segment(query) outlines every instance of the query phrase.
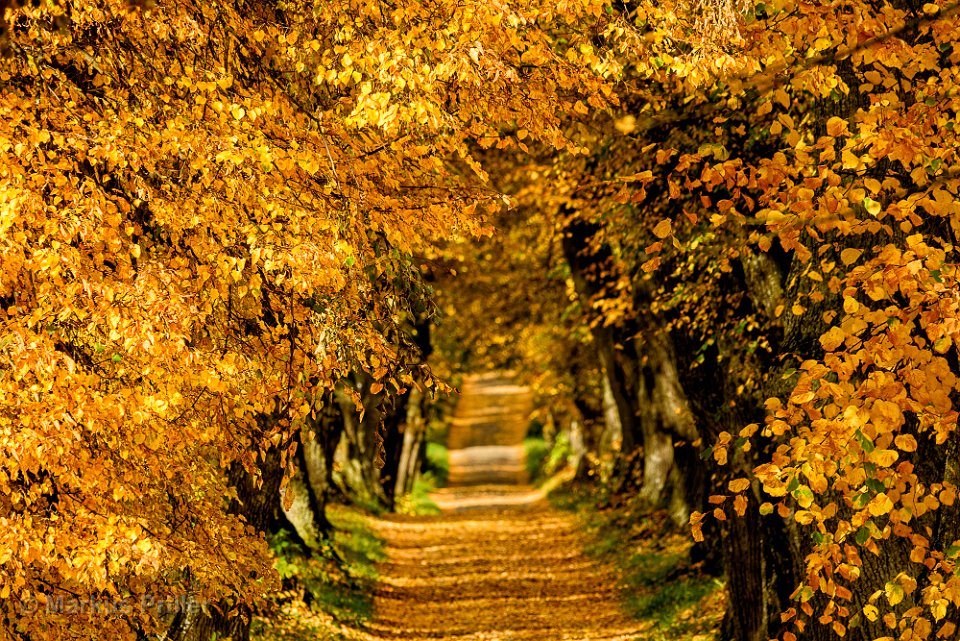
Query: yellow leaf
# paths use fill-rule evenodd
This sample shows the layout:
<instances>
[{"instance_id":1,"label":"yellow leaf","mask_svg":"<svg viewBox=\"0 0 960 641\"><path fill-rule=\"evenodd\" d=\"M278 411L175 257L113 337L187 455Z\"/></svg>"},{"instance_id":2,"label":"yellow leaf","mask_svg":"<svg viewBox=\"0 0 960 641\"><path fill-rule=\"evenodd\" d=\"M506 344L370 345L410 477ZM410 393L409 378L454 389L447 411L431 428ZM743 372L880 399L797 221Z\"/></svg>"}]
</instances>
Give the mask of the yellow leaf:
<instances>
[{"instance_id":1,"label":"yellow leaf","mask_svg":"<svg viewBox=\"0 0 960 641\"><path fill-rule=\"evenodd\" d=\"M956 500L957 494L956 490L952 487L947 487L941 491L938 498L941 503L947 506L952 506Z\"/></svg>"},{"instance_id":2,"label":"yellow leaf","mask_svg":"<svg viewBox=\"0 0 960 641\"><path fill-rule=\"evenodd\" d=\"M895 578L900 584L906 594L912 594L917 588L917 580L912 576L905 573L901 573Z\"/></svg>"},{"instance_id":3,"label":"yellow leaf","mask_svg":"<svg viewBox=\"0 0 960 641\"><path fill-rule=\"evenodd\" d=\"M858 249L851 248L847 248L842 251L840 256L842 261L845 265L849 265L857 261L862 254L862 250Z\"/></svg>"},{"instance_id":4,"label":"yellow leaf","mask_svg":"<svg viewBox=\"0 0 960 641\"><path fill-rule=\"evenodd\" d=\"M731 492L736 493L742 492L747 489L750 485L749 480L745 478L742 478L733 480L728 483L728 488Z\"/></svg>"},{"instance_id":5,"label":"yellow leaf","mask_svg":"<svg viewBox=\"0 0 960 641\"><path fill-rule=\"evenodd\" d=\"M869 621L874 622L878 620L879 616L879 611L877 607L871 604L867 604L863 609L863 614Z\"/></svg>"},{"instance_id":6,"label":"yellow leaf","mask_svg":"<svg viewBox=\"0 0 960 641\"><path fill-rule=\"evenodd\" d=\"M845 133L847 129L847 122L841 118L834 116L827 120L826 126L828 135L832 137L837 137Z\"/></svg>"},{"instance_id":7,"label":"yellow leaf","mask_svg":"<svg viewBox=\"0 0 960 641\"><path fill-rule=\"evenodd\" d=\"M846 335L844 331L838 327L834 327L820 337L820 342L825 351L834 351L844 342Z\"/></svg>"},{"instance_id":8,"label":"yellow leaf","mask_svg":"<svg viewBox=\"0 0 960 641\"><path fill-rule=\"evenodd\" d=\"M871 500L867 507L870 514L877 517L887 514L893 509L893 501L884 493L880 493ZM901 591L901 599L902 597L902 589Z\"/></svg>"},{"instance_id":9,"label":"yellow leaf","mask_svg":"<svg viewBox=\"0 0 960 641\"><path fill-rule=\"evenodd\" d=\"M614 121L614 126L616 130L623 134L628 134L633 132L636 128L636 120L635 116L629 114Z\"/></svg>"},{"instance_id":10,"label":"yellow leaf","mask_svg":"<svg viewBox=\"0 0 960 641\"><path fill-rule=\"evenodd\" d=\"M905 452L915 452L918 446L916 439L911 435L898 435L895 439L895 445L901 450Z\"/></svg>"},{"instance_id":11,"label":"yellow leaf","mask_svg":"<svg viewBox=\"0 0 960 641\"><path fill-rule=\"evenodd\" d=\"M734 509L735 513L739 516L743 516L745 514L748 502L744 495L738 495L734 500Z\"/></svg>"},{"instance_id":12,"label":"yellow leaf","mask_svg":"<svg viewBox=\"0 0 960 641\"><path fill-rule=\"evenodd\" d=\"M884 592L891 606L892 605L896 605L902 601L904 597L903 588L898 583L892 582L888 582L885 586Z\"/></svg>"},{"instance_id":13,"label":"yellow leaf","mask_svg":"<svg viewBox=\"0 0 960 641\"><path fill-rule=\"evenodd\" d=\"M668 219L663 219L656 225L653 231L654 235L661 239L665 238L671 234L672 230L672 222Z\"/></svg>"},{"instance_id":14,"label":"yellow leaf","mask_svg":"<svg viewBox=\"0 0 960 641\"><path fill-rule=\"evenodd\" d=\"M850 169L854 170L858 168L860 164L860 158L854 154L849 150L844 149L841 155L842 165L843 169Z\"/></svg>"},{"instance_id":15,"label":"yellow leaf","mask_svg":"<svg viewBox=\"0 0 960 641\"><path fill-rule=\"evenodd\" d=\"M890 467L896 462L899 457L899 453L895 450L887 449L876 449L868 455L869 461L881 467Z\"/></svg>"},{"instance_id":16,"label":"yellow leaf","mask_svg":"<svg viewBox=\"0 0 960 641\"><path fill-rule=\"evenodd\" d=\"M705 515L700 512L695 511L691 513L689 520L689 524L691 528L693 537L695 541L701 542L705 539L702 533L702 521Z\"/></svg>"},{"instance_id":17,"label":"yellow leaf","mask_svg":"<svg viewBox=\"0 0 960 641\"><path fill-rule=\"evenodd\" d=\"M658 255L650 260L649 260L642 264L641 268L644 272L649 273L655 271L659 267L661 259Z\"/></svg>"},{"instance_id":18,"label":"yellow leaf","mask_svg":"<svg viewBox=\"0 0 960 641\"><path fill-rule=\"evenodd\" d=\"M791 102L789 97L785 90L780 88L774 92L773 96L773 100L775 101L785 108L789 108Z\"/></svg>"},{"instance_id":19,"label":"yellow leaf","mask_svg":"<svg viewBox=\"0 0 960 641\"><path fill-rule=\"evenodd\" d=\"M947 599L940 599L933 601L930 605L931 613L936 621L942 620L946 615L948 603Z\"/></svg>"}]
</instances>

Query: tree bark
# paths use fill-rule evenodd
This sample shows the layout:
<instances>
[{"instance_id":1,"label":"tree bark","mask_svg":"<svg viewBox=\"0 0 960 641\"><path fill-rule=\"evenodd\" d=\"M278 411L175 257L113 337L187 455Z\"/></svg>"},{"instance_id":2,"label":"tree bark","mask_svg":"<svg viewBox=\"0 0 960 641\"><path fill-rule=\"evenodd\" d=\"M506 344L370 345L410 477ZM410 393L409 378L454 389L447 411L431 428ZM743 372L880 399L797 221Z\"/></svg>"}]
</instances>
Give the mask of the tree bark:
<instances>
[{"instance_id":1,"label":"tree bark","mask_svg":"<svg viewBox=\"0 0 960 641\"><path fill-rule=\"evenodd\" d=\"M372 381L367 375L356 375L352 388L359 393L364 410L362 416L358 412L352 396L344 390L337 391L335 398L343 417L343 433L335 454L335 460L342 473L346 490L362 503L366 503L371 506L386 507L389 503L380 480L380 470L383 464L382 446L383 440L379 430L383 419L381 407L383 393L373 394L369 392Z\"/></svg>"},{"instance_id":2,"label":"tree bark","mask_svg":"<svg viewBox=\"0 0 960 641\"><path fill-rule=\"evenodd\" d=\"M632 337L636 335L636 328L629 319L620 327L605 326L603 319L592 318L593 305L595 300L612 291L618 278L613 256L608 246L599 241L601 227L597 224L575 217L567 223L562 239L563 252L582 306L589 321L598 356L621 431L621 452L629 453L642 444L642 435L637 424L637 412L636 408L637 390L635 371L637 359L633 351Z\"/></svg>"},{"instance_id":3,"label":"tree bark","mask_svg":"<svg viewBox=\"0 0 960 641\"><path fill-rule=\"evenodd\" d=\"M403 432L403 441L402 450L397 468L397 476L394 491L395 497L411 492L421 463L419 459L425 434L425 427L422 412L422 405L423 395L417 387L411 390L407 408L406 422Z\"/></svg>"},{"instance_id":4,"label":"tree bark","mask_svg":"<svg viewBox=\"0 0 960 641\"><path fill-rule=\"evenodd\" d=\"M229 512L235 514L256 531L263 532L279 510L279 490L283 476L280 449L272 448L265 453L259 480L250 475L239 462L232 463L228 473L228 484L236 489L238 499L230 503ZM219 603L216 607L181 609L174 616L166 635L167 641L208 641L212 638L229 638L235 641L246 641L249 637L250 620L253 614L249 608L242 604L235 608L225 603Z\"/></svg>"}]
</instances>

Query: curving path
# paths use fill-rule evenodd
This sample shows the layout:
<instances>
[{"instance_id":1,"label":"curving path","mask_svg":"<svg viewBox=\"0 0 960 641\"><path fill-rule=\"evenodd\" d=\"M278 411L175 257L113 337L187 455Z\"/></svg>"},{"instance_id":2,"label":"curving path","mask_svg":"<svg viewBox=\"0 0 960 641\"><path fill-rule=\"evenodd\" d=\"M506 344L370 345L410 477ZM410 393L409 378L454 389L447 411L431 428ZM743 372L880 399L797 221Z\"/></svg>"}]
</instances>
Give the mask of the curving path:
<instances>
[{"instance_id":1,"label":"curving path","mask_svg":"<svg viewBox=\"0 0 960 641\"><path fill-rule=\"evenodd\" d=\"M523 443L531 404L529 389L514 385L505 375L495 373L467 378L449 436L451 487L432 496L445 514L433 517L388 517L375 525L385 542L388 560L380 566L381 577L374 604L374 618L367 630L376 639L485 641L634 640L647 626L630 619L618 606L615 575L584 555L581 534L573 516L553 509L540 492L525 486Z\"/></svg>"}]
</instances>

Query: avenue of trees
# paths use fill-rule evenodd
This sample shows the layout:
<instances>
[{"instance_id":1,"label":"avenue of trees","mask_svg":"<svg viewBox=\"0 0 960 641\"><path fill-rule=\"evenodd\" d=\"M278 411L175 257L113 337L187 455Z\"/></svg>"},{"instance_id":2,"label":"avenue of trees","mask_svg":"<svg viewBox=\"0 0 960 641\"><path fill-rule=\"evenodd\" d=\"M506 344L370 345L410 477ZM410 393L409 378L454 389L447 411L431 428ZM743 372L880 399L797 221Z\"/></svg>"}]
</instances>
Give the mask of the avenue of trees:
<instances>
[{"instance_id":1,"label":"avenue of trees","mask_svg":"<svg viewBox=\"0 0 960 641\"><path fill-rule=\"evenodd\" d=\"M329 529L323 505L340 494L387 508L410 488L422 455L426 410L450 391L447 374L490 366L513 368L534 382L542 415L586 449L577 473L634 490L651 508L662 507L699 542L695 553L725 573L730 602L723 639L954 639L960 617L960 437L957 430L960 306L955 246L960 228L960 6L943 1L668 0L663 2L560 1L170 0L2 0L0 9L0 630L12 639L245 639L253 615L280 585L264 534L289 525L307 546L319 546ZM182 594L216 607L171 613L144 608L53 617L23 605L52 598L135 599Z\"/></svg>"}]
</instances>

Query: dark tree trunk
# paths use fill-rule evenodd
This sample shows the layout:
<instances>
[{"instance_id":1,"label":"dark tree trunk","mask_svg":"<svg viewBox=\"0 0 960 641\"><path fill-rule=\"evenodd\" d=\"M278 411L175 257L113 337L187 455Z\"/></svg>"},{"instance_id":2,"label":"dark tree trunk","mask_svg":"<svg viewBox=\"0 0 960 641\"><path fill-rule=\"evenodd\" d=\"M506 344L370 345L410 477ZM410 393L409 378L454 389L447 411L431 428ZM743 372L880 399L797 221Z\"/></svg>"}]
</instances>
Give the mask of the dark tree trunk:
<instances>
[{"instance_id":1,"label":"dark tree trunk","mask_svg":"<svg viewBox=\"0 0 960 641\"><path fill-rule=\"evenodd\" d=\"M599 240L601 226L574 216L567 224L562 237L562 247L582 306L591 325L591 333L596 344L596 350L614 402L622 434L622 451L628 454L643 444L642 434L638 425L636 404L638 393L635 371L638 360L633 347L633 338L637 333L635 324L628 319L621 326L606 326L603 318L594 318L593 305L597 299L615 292L618 271L610 248Z\"/></svg>"},{"instance_id":2,"label":"dark tree trunk","mask_svg":"<svg viewBox=\"0 0 960 641\"><path fill-rule=\"evenodd\" d=\"M283 476L280 449L272 448L265 453L259 480L250 475L239 462L232 463L228 473L228 484L236 489L237 500L231 502L229 512L237 515L256 531L264 532L280 510L280 487ZM230 638L236 641L246 641L249 637L250 620L253 614L248 607L242 605L234 607L224 602L205 611L198 609L182 609L175 614L166 636L170 641L208 641L213 638Z\"/></svg>"},{"instance_id":3,"label":"dark tree trunk","mask_svg":"<svg viewBox=\"0 0 960 641\"><path fill-rule=\"evenodd\" d=\"M335 395L343 417L343 432L335 459L343 476L345 490L360 502L383 508L389 504L381 482L380 471L385 462L381 429L384 418L382 405L384 392L371 393L372 378L365 374L355 375L351 385ZM353 398L349 393L351 389L359 394L364 411L361 418Z\"/></svg>"},{"instance_id":4,"label":"dark tree trunk","mask_svg":"<svg viewBox=\"0 0 960 641\"><path fill-rule=\"evenodd\" d=\"M379 478L387 508L392 510L396 499L395 489L403 451L405 415L410 394L409 390L403 394L391 400L391 406L385 414L382 427L384 455L384 465L380 472Z\"/></svg>"}]
</instances>

